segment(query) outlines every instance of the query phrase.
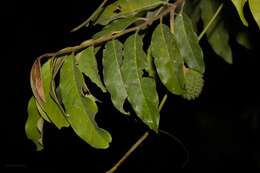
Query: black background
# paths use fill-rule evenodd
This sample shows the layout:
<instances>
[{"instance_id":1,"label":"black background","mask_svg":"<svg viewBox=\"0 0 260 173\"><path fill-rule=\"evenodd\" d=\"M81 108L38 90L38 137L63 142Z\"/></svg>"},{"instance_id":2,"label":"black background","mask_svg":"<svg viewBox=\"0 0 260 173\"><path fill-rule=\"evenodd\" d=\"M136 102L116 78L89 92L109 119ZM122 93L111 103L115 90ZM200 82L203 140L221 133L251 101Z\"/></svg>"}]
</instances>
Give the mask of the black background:
<instances>
[{"instance_id":1,"label":"black background","mask_svg":"<svg viewBox=\"0 0 260 173\"><path fill-rule=\"evenodd\" d=\"M89 16L101 1L72 0L67 2L46 0L28 2L20 1L8 1L7 5L1 6L2 10L1 39L4 44L1 57L1 74L2 98L1 129L3 126L1 141L1 167L5 170L16 168L44 168L52 170L61 170L71 168L78 169L82 168L84 172L98 173L107 171L137 139L145 132L146 128L133 117L124 117L114 109L106 96L97 117L99 124L110 131L113 137L113 142L108 150L95 150L82 141L69 129L58 130L49 124L45 125L44 141L45 149L37 153L31 141L27 140L24 131L24 126L27 116L26 110L28 101L31 96L29 77L30 68L35 58L43 53L56 51L69 45L75 45L90 37L95 30L88 29L82 30L77 33L70 33L71 29ZM253 42L253 49L249 51L234 42L234 38L230 37L234 58L234 65L228 65L220 58L215 55L205 41L200 41L204 48L205 59L206 63L205 86L200 98L190 102L171 95L162 112L160 128L168 131L180 139L189 150L189 160L185 168L181 168L186 159L186 155L183 149L177 142L162 134L152 134L118 171L123 173L138 172L199 172L240 171L256 172L260 171L259 129L259 117L260 113L259 100L259 51L260 33L255 23L251 19L249 29ZM229 6L226 10L235 16L226 16L230 19L228 24L235 28L241 26L233 8ZM253 18L248 13L248 19Z\"/></svg>"}]
</instances>

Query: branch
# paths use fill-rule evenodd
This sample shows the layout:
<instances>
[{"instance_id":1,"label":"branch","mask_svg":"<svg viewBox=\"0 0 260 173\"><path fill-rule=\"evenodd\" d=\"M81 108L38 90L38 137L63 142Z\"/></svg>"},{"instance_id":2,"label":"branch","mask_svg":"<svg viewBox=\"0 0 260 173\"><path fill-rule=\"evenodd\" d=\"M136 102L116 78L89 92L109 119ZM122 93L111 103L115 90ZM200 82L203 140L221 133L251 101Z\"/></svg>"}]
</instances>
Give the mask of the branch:
<instances>
[{"instance_id":1,"label":"branch","mask_svg":"<svg viewBox=\"0 0 260 173\"><path fill-rule=\"evenodd\" d=\"M60 56L74 52L80 51L81 50L90 46L95 46L111 40L122 36L129 33L137 31L141 29L145 29L146 28L154 22L167 15L172 11L175 11L177 7L181 4L183 0L177 0L176 2L172 4L168 4L167 8L160 14L157 16L151 17L146 20L142 23L138 25L115 34L109 34L96 39L90 39L83 42L79 45L65 48L53 53L46 53L38 57L39 61L40 60L44 58L47 58Z\"/></svg>"}]
</instances>

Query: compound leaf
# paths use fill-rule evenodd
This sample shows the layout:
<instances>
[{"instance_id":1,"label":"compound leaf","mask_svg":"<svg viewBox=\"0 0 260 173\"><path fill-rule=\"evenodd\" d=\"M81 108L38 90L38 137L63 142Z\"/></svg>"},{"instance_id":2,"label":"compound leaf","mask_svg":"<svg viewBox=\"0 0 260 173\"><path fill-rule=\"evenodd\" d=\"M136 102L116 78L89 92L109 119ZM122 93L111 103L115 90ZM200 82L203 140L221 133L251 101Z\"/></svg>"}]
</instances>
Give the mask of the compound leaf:
<instances>
[{"instance_id":1,"label":"compound leaf","mask_svg":"<svg viewBox=\"0 0 260 173\"><path fill-rule=\"evenodd\" d=\"M169 91L177 95L181 95L184 91L184 78L183 69L184 61L182 57L178 48L175 36L171 33L169 28L168 26L163 24L159 24L154 31L152 35L151 48L153 58L154 56L154 61L159 78Z\"/></svg>"},{"instance_id":2,"label":"compound leaf","mask_svg":"<svg viewBox=\"0 0 260 173\"><path fill-rule=\"evenodd\" d=\"M112 40L106 44L105 48L103 52L103 71L104 81L105 85L111 96L111 99L113 104L120 112L126 114L130 114L124 110L123 106L125 101L127 97L127 93L125 87L124 81L123 80L121 68L122 62L123 50L123 46L121 42L117 40Z\"/></svg>"},{"instance_id":3,"label":"compound leaf","mask_svg":"<svg viewBox=\"0 0 260 173\"><path fill-rule=\"evenodd\" d=\"M82 74L77 67L75 63L75 57L71 55L66 58L60 71L60 91L63 104L65 108L66 113L66 117L70 124L73 129L78 136L90 145L95 148L104 149L108 147L112 139L111 138L110 133L103 129L98 127L95 121L95 116L98 111L98 108L96 104L93 96L88 93L84 95L83 91L85 83L84 84L84 79Z\"/></svg>"},{"instance_id":4,"label":"compound leaf","mask_svg":"<svg viewBox=\"0 0 260 173\"><path fill-rule=\"evenodd\" d=\"M39 113L36 105L36 101L34 97L31 97L31 98L28 103L27 112L28 110L28 117L25 126L25 131L28 139L32 140L36 146L38 151L43 149L42 137L42 133L43 123L44 121Z\"/></svg>"},{"instance_id":5,"label":"compound leaf","mask_svg":"<svg viewBox=\"0 0 260 173\"><path fill-rule=\"evenodd\" d=\"M188 67L201 73L204 73L205 69L205 66L203 58L203 53L201 48L196 34L193 30L192 22L191 21L187 15L184 14L186 13L180 13L182 14L178 14L174 21L175 21L174 28L174 32L179 49L181 54L184 59L184 60Z\"/></svg>"},{"instance_id":6,"label":"compound leaf","mask_svg":"<svg viewBox=\"0 0 260 173\"><path fill-rule=\"evenodd\" d=\"M106 89L103 84L100 78L100 77L99 73L96 59L95 54L95 50L93 46L90 46L76 55L76 58L79 70L83 73L88 77L89 77L91 81L97 85L103 92L106 92Z\"/></svg>"},{"instance_id":7,"label":"compound leaf","mask_svg":"<svg viewBox=\"0 0 260 173\"><path fill-rule=\"evenodd\" d=\"M221 17L222 16L218 15L213 23L207 31L207 33L206 33L208 41L215 52L217 54L224 59L227 63L232 64L232 52L229 43L229 34L224 25L224 22ZM219 4L216 2L218 1L201 0L200 6L201 10L201 14L204 26L206 26L213 16Z\"/></svg>"},{"instance_id":8,"label":"compound leaf","mask_svg":"<svg viewBox=\"0 0 260 173\"><path fill-rule=\"evenodd\" d=\"M135 34L129 37L126 41L124 45L124 56L122 68L123 76L126 86L128 96L128 100L139 118L150 128L158 133L159 120L160 116L158 108L158 94L157 96L155 81L151 78L147 77L143 77L143 71L146 65L145 59L146 61L146 55L141 47L143 46L142 39L137 32Z\"/></svg>"}]
</instances>

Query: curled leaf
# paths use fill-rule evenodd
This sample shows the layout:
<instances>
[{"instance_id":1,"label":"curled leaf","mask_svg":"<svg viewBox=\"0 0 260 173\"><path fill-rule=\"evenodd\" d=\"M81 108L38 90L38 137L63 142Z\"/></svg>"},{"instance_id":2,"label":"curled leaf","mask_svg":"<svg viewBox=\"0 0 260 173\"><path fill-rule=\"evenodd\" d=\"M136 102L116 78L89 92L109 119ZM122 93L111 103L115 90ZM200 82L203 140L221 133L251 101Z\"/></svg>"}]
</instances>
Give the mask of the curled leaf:
<instances>
[{"instance_id":1,"label":"curled leaf","mask_svg":"<svg viewBox=\"0 0 260 173\"><path fill-rule=\"evenodd\" d=\"M43 133L42 128L43 130L43 120L39 113L36 105L36 101L34 97L32 97L29 101L27 109L28 113L28 117L25 126L25 131L28 139L32 140L35 145L36 145L38 151L43 149L42 137Z\"/></svg>"},{"instance_id":2,"label":"curled leaf","mask_svg":"<svg viewBox=\"0 0 260 173\"><path fill-rule=\"evenodd\" d=\"M63 127L68 127L69 125L69 124L66 119L64 113L59 105L58 106L55 100L54 100L50 94L52 82L53 80L53 72L51 66L51 60L48 60L42 67L42 71L41 73L43 84L45 96L45 101L43 105L41 105L44 112L46 112L47 115L50 121L56 125L59 129Z\"/></svg>"},{"instance_id":3,"label":"curled leaf","mask_svg":"<svg viewBox=\"0 0 260 173\"><path fill-rule=\"evenodd\" d=\"M170 31L169 27L163 24L159 24L154 31L152 35L151 47L152 55L154 58L156 69L160 79L169 91L177 95L181 95L184 91L184 79L183 68L184 62L179 50L177 46L176 38L175 37Z\"/></svg>"},{"instance_id":4,"label":"curled leaf","mask_svg":"<svg viewBox=\"0 0 260 173\"><path fill-rule=\"evenodd\" d=\"M129 37L126 41L124 45L124 57L122 69L124 79L128 96L128 100L139 118L150 128L158 133L159 122L160 116L158 108L158 94L157 96L155 81L151 78L147 77L143 77L143 70L145 69L146 61L146 56L142 48L143 44L142 39L137 32L135 34Z\"/></svg>"},{"instance_id":5,"label":"curled leaf","mask_svg":"<svg viewBox=\"0 0 260 173\"><path fill-rule=\"evenodd\" d=\"M39 59L36 59L32 67L30 75L30 80L32 91L36 99L39 103L40 104L42 105L43 104L45 100L44 93L44 89L42 80L41 75L41 64Z\"/></svg>"},{"instance_id":6,"label":"curled leaf","mask_svg":"<svg viewBox=\"0 0 260 173\"><path fill-rule=\"evenodd\" d=\"M76 134L83 140L93 147L103 149L107 148L112 139L110 135L107 131L103 129L98 127L95 121L95 116L98 111L98 108L93 97L88 92L85 96L83 92L84 86L84 80L82 74L77 67L75 63L75 57L71 55L66 58L60 72L60 91L63 104L65 108L66 113L66 117Z\"/></svg>"},{"instance_id":7,"label":"curled leaf","mask_svg":"<svg viewBox=\"0 0 260 173\"><path fill-rule=\"evenodd\" d=\"M122 63L123 50L123 46L122 43L117 40L112 40L106 44L105 48L103 52L103 70L104 82L108 91L109 91L113 105L122 113L125 114L130 114L124 110L123 106L125 101L127 97L127 93L125 87L125 85L123 79L121 67Z\"/></svg>"}]
</instances>

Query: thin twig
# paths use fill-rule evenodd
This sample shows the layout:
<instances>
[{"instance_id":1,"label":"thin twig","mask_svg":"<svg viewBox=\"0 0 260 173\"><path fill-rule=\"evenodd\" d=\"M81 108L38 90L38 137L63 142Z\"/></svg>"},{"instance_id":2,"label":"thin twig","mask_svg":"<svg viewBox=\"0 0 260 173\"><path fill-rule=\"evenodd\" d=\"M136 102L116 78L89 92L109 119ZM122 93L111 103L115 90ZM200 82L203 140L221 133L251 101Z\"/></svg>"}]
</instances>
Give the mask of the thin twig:
<instances>
[{"instance_id":1,"label":"thin twig","mask_svg":"<svg viewBox=\"0 0 260 173\"><path fill-rule=\"evenodd\" d=\"M149 131L148 131L144 133L133 146L129 149L119 161L108 171L105 173L112 173L117 170L117 169L129 156L133 151L135 151L136 148L148 137L149 133Z\"/></svg>"},{"instance_id":2,"label":"thin twig","mask_svg":"<svg viewBox=\"0 0 260 173\"><path fill-rule=\"evenodd\" d=\"M44 54L37 58L41 59L51 57L55 57L74 52L81 50L90 46L95 46L113 39L115 39L129 33L134 32L141 29L147 28L150 24L167 15L171 11L176 9L177 5L175 3L169 6L168 7L168 8L159 15L148 19L142 23L138 25L113 35L109 34L96 39L92 39L84 41L84 42L79 45L65 48L53 53L48 53ZM178 2L177 0L176 3Z\"/></svg>"},{"instance_id":3,"label":"thin twig","mask_svg":"<svg viewBox=\"0 0 260 173\"><path fill-rule=\"evenodd\" d=\"M131 153L135 151L140 144L142 144L142 143L149 135L150 134L149 131L146 131L142 136L142 137L138 139L136 143L130 148L118 162L108 171L105 173L114 173L123 162L129 157ZM163 17L169 13L174 13L176 9L179 5L182 5L183 1L184 0L177 0L177 1L169 6L166 10L159 15L150 20L148 20L142 24L140 24L144 26L142 27L145 27L150 24L159 19L162 20ZM162 109L169 95L165 94L159 106L159 112ZM139 28L143 28L139 25L138 30ZM135 31L135 30L136 29L132 30ZM125 31L127 31L126 29ZM131 30L130 32L132 32ZM127 33L129 33L128 31Z\"/></svg>"},{"instance_id":4,"label":"thin twig","mask_svg":"<svg viewBox=\"0 0 260 173\"><path fill-rule=\"evenodd\" d=\"M117 170L120 165L129 157L131 153L135 151L140 144L142 144L142 143L149 135L150 134L149 131L146 131L138 140L124 155L110 170L105 173L112 173ZM160 112L163 107L167 99L168 95L166 94L165 94L159 106L159 110Z\"/></svg>"},{"instance_id":5,"label":"thin twig","mask_svg":"<svg viewBox=\"0 0 260 173\"><path fill-rule=\"evenodd\" d=\"M215 20L218 15L222 9L223 7L223 2L218 8L217 10L211 19L203 30L198 37L198 40L202 40L201 39L208 30L209 28Z\"/></svg>"},{"instance_id":6,"label":"thin twig","mask_svg":"<svg viewBox=\"0 0 260 173\"><path fill-rule=\"evenodd\" d=\"M103 0L103 1L96 10L88 19L78 26L72 29L71 32L75 32L82 28L83 27L87 25L88 25L88 23L92 20L94 19L98 12L99 14L100 10L101 12L104 5L105 5L108 0Z\"/></svg>"}]
</instances>

